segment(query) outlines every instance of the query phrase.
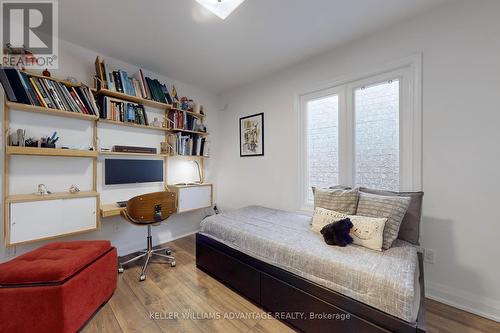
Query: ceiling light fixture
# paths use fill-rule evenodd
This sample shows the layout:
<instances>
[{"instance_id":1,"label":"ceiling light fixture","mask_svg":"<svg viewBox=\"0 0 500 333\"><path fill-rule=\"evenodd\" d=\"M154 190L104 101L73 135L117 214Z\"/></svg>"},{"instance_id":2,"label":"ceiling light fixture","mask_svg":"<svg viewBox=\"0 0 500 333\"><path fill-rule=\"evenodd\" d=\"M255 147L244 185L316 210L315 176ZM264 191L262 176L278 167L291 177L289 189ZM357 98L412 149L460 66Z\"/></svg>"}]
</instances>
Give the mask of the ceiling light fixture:
<instances>
[{"instance_id":1,"label":"ceiling light fixture","mask_svg":"<svg viewBox=\"0 0 500 333\"><path fill-rule=\"evenodd\" d=\"M236 8L242 4L246 0L195 0L204 7L223 20L229 16Z\"/></svg>"}]
</instances>

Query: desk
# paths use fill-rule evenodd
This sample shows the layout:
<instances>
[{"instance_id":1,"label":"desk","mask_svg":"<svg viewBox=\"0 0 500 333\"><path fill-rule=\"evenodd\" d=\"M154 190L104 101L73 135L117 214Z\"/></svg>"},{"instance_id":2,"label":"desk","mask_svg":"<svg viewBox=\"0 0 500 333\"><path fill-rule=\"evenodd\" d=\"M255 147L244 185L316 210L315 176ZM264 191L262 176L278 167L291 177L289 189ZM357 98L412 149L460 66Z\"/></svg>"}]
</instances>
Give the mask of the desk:
<instances>
[{"instance_id":1,"label":"desk","mask_svg":"<svg viewBox=\"0 0 500 333\"><path fill-rule=\"evenodd\" d=\"M120 216L120 212L126 208L122 207L119 207L117 203L112 203L110 204L101 204L100 211L101 217L105 218L108 217L116 216Z\"/></svg>"},{"instance_id":2,"label":"desk","mask_svg":"<svg viewBox=\"0 0 500 333\"><path fill-rule=\"evenodd\" d=\"M209 207L213 204L213 185L209 183L202 184L182 185L168 185L169 189L175 192L177 196L177 206L178 208L177 213L181 213ZM117 203L110 203L108 204L101 204L100 213L103 218L116 216L120 216L120 212L126 208L119 207Z\"/></svg>"}]
</instances>

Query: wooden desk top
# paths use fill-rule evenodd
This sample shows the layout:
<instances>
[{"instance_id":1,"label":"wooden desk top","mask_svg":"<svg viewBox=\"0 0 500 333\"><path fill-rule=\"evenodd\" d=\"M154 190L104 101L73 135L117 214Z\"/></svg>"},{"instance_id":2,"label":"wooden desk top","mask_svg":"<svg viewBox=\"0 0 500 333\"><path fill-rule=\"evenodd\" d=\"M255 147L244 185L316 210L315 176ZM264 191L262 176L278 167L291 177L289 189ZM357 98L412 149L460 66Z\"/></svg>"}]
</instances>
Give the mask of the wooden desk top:
<instances>
[{"instance_id":1,"label":"wooden desk top","mask_svg":"<svg viewBox=\"0 0 500 333\"><path fill-rule=\"evenodd\" d=\"M101 217L105 218L108 217L116 216L120 216L120 212L126 208L124 207L119 207L117 203L112 203L110 204L102 204L100 208Z\"/></svg>"},{"instance_id":2,"label":"wooden desk top","mask_svg":"<svg viewBox=\"0 0 500 333\"><path fill-rule=\"evenodd\" d=\"M117 203L111 203L107 204L101 204L100 209L101 218L102 217L104 218L116 216L120 216L120 212L126 208L124 207L119 207ZM198 184L176 185L168 185L168 187L175 191L175 190L183 188L197 187L204 186L213 186L213 184L209 183L204 183L202 184Z\"/></svg>"}]
</instances>

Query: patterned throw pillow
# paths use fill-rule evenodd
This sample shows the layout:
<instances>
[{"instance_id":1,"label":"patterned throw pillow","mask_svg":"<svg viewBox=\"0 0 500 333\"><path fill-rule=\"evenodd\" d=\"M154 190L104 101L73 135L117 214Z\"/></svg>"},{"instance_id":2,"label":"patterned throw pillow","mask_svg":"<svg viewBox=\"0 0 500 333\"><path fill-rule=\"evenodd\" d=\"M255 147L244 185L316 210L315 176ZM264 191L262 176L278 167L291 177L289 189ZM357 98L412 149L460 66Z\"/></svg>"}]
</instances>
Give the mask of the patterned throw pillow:
<instances>
[{"instance_id":1,"label":"patterned throw pillow","mask_svg":"<svg viewBox=\"0 0 500 333\"><path fill-rule=\"evenodd\" d=\"M359 196L359 191L357 188L352 190L336 189L313 188L314 200L314 208L318 208L318 207L336 211L341 213L348 214L355 214L358 202Z\"/></svg>"},{"instance_id":2,"label":"patterned throw pillow","mask_svg":"<svg viewBox=\"0 0 500 333\"><path fill-rule=\"evenodd\" d=\"M382 218L387 218L384 230L383 244L382 248L386 249L390 248L393 242L398 236L399 229L403 218L408 208L411 198L407 197L382 196L380 195L370 194L361 192L359 196L359 200L356 214L364 216Z\"/></svg>"},{"instance_id":3,"label":"patterned throw pillow","mask_svg":"<svg viewBox=\"0 0 500 333\"><path fill-rule=\"evenodd\" d=\"M344 214L334 211L321 208L316 208L313 215L312 224L311 229L316 232L319 233L322 228L326 225L340 220L345 218L349 218L353 224L353 227L350 232L350 235L353 239L353 243L377 251L382 251L384 227L388 218L376 218L357 215L352 215Z\"/></svg>"}]
</instances>

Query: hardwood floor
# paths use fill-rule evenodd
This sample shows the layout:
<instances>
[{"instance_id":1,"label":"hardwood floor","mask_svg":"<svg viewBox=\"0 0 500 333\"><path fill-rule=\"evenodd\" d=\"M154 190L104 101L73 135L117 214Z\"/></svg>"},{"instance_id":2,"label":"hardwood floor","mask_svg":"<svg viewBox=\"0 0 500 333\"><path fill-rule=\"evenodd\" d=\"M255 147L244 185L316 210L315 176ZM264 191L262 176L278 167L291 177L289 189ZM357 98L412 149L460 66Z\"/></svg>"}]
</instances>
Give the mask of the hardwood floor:
<instances>
[{"instance_id":1,"label":"hardwood floor","mask_svg":"<svg viewBox=\"0 0 500 333\"><path fill-rule=\"evenodd\" d=\"M173 269L170 265L150 264L147 274L147 279L143 282L138 281L140 266L136 266L127 268L124 273L119 275L118 287L110 301L93 317L83 329L81 333L126 333L139 332L143 333L180 332L238 332L294 332L291 328L275 319L267 317L265 312L205 273L195 267L195 247L194 236L189 236L167 244L173 249L177 264ZM427 300L427 327L429 333L459 333L500 332L500 324L445 305L431 300Z\"/></svg>"}]
</instances>

